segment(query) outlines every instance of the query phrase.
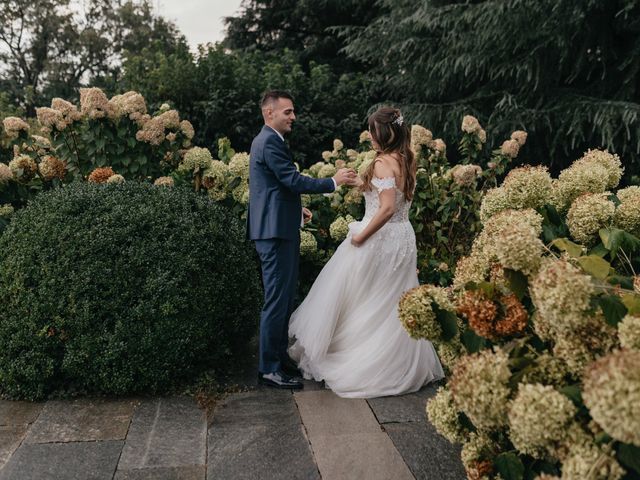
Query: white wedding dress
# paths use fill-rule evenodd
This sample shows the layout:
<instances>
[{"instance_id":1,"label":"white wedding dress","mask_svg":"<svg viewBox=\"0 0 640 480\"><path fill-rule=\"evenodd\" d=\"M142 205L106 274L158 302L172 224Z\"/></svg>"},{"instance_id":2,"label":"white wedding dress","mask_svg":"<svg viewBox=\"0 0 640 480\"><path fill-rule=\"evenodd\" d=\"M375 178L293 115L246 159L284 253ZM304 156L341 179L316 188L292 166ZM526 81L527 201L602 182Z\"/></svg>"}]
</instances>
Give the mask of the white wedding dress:
<instances>
[{"instance_id":1,"label":"white wedding dress","mask_svg":"<svg viewBox=\"0 0 640 480\"><path fill-rule=\"evenodd\" d=\"M366 398L402 394L419 390L425 384L444 377L443 369L431 342L411 339L398 319L397 306L403 293L419 284L416 271L417 259L415 234L408 218L410 204L396 187L394 177L372 180L375 190L364 192L366 207L364 219L349 225L349 234L320 273L307 296L290 319L289 336L295 338L288 354L298 363L306 379L325 380L325 385L341 397ZM396 211L390 220L358 248L351 244L351 236L364 228L379 209L379 192L393 187L396 194Z\"/></svg>"}]
</instances>

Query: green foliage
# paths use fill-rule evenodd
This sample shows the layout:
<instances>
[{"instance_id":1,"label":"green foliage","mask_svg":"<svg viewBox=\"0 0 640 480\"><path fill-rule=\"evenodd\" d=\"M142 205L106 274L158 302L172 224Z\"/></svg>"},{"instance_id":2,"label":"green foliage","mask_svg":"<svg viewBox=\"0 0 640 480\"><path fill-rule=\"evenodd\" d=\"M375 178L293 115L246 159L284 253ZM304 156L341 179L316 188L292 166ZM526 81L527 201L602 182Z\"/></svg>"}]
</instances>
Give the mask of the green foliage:
<instances>
[{"instance_id":1,"label":"green foliage","mask_svg":"<svg viewBox=\"0 0 640 480\"><path fill-rule=\"evenodd\" d=\"M244 226L232 214L204 197L185 190L129 182L122 185L71 184L40 195L27 207L18 212L0 240L0 296L4 302L0 314L0 390L7 396L34 399L53 394L95 393L122 394L163 391L208 369L224 370L229 366L230 356L256 332L261 294L259 278L251 247L244 238Z\"/></svg>"},{"instance_id":2,"label":"green foliage","mask_svg":"<svg viewBox=\"0 0 640 480\"><path fill-rule=\"evenodd\" d=\"M165 105L154 116L148 115L144 98L134 91L108 100L100 89L94 88L89 91L94 100L81 100L80 107L56 98L55 108L38 108L38 121L32 120L28 131L21 129L17 135L9 136L5 131L0 139L0 162L8 164L18 156L25 156L31 159L36 170L33 175L15 175L8 182L0 182L0 205L10 203L16 208L21 208L38 193L71 181L85 178L97 168L111 168L114 172L128 179L145 180L167 174L177 167L193 136L193 128L187 120L180 121L179 113ZM45 166L49 160L62 165L55 171Z\"/></svg>"},{"instance_id":3,"label":"green foliage","mask_svg":"<svg viewBox=\"0 0 640 480\"><path fill-rule=\"evenodd\" d=\"M0 22L0 63L4 74L0 83L1 89L11 93L12 101L26 107L28 115L33 115L35 106L48 102L54 97L72 98L77 92L77 88L89 80L91 84L113 87L118 78L123 59L144 49L162 51L170 55L175 49L186 46L186 41L173 24L153 14L151 2L144 0L140 2L109 0L88 0L79 8L70 0L0 0L2 15Z\"/></svg>"},{"instance_id":4,"label":"green foliage","mask_svg":"<svg viewBox=\"0 0 640 480\"><path fill-rule=\"evenodd\" d=\"M354 27L367 25L383 11L381 3L368 0L333 0L311 1L285 0L249 0L243 4L243 9L238 16L225 18L227 28L224 46L233 50L269 52L281 52L286 49L294 51L305 68L311 62L330 65L336 73L363 71L363 64L346 57L342 51L345 42L333 33L332 27L349 25Z\"/></svg>"},{"instance_id":5,"label":"green foliage","mask_svg":"<svg viewBox=\"0 0 640 480\"><path fill-rule=\"evenodd\" d=\"M640 55L640 4L634 0L599 1L543 0L525 0L460 2L456 0L381 0L380 4L388 10L365 27L345 27L340 31L347 42L346 52L353 57L376 66L373 73L383 76L388 98L404 105L406 117L414 122L433 126L443 131L447 140L454 136L462 113L472 113L486 123L494 138L524 125L537 139L526 148L532 156L556 172L589 147L600 146L616 152L626 159L628 176L639 172L640 122L639 89Z\"/></svg>"},{"instance_id":6,"label":"green foliage","mask_svg":"<svg viewBox=\"0 0 640 480\"><path fill-rule=\"evenodd\" d=\"M374 85L374 80L361 73L347 73L338 75L330 66L311 62L305 70L292 51L273 53L247 52L230 52L219 46L206 48L202 47L197 58L192 58L189 52L181 52L170 55L152 52L130 57L124 64L123 89L140 91L151 105L156 107L163 102L169 102L183 113L193 123L197 133L194 143L206 146L216 153L218 140L226 136L238 150L248 151L252 139L264 125L258 104L263 92L269 89L285 89L291 92L295 100L297 120L288 139L295 161L304 166L314 162L319 151L335 137L344 138L355 138L362 128L368 107L372 103L370 92Z\"/></svg>"},{"instance_id":7,"label":"green foliage","mask_svg":"<svg viewBox=\"0 0 640 480\"><path fill-rule=\"evenodd\" d=\"M479 232L481 228L479 209L485 193L489 188L496 186L496 178L504 172L510 160L498 151L488 153L476 135L463 133L459 141L459 150L465 152L465 167L450 165L446 151L437 150L435 140L420 146L417 155L418 169L415 194L410 214L410 218L415 229L418 248L418 265L421 281L445 285L450 283L452 276L451 270L461 256L467 254L473 239ZM461 177L455 172L461 168L473 168L472 162L476 162L477 173ZM473 149L468 149L469 145L473 145Z\"/></svg>"}]
</instances>

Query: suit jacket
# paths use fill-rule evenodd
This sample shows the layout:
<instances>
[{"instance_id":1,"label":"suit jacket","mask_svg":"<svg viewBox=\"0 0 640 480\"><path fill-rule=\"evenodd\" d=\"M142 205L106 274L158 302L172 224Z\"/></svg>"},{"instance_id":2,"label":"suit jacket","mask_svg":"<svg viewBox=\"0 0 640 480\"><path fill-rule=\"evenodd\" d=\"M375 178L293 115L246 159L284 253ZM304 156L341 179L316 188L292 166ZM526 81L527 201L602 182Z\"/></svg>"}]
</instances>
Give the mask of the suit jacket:
<instances>
[{"instance_id":1,"label":"suit jacket","mask_svg":"<svg viewBox=\"0 0 640 480\"><path fill-rule=\"evenodd\" d=\"M301 193L326 193L334 191L334 183L332 179L316 179L302 175L296 169L289 150L284 142L273 129L265 125L257 136L253 140L250 153L250 194L247 221L247 237L252 240L277 238L288 239L298 239L301 218Z\"/></svg>"}]
</instances>

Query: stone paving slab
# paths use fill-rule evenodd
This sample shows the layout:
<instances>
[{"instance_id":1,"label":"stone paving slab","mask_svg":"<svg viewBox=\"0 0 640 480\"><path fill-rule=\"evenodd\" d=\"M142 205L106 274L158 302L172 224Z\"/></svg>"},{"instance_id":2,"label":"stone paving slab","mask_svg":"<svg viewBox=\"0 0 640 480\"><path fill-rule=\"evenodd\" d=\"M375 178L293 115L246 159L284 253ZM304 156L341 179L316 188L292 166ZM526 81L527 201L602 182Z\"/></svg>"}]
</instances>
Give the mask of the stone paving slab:
<instances>
[{"instance_id":1,"label":"stone paving slab","mask_svg":"<svg viewBox=\"0 0 640 480\"><path fill-rule=\"evenodd\" d=\"M218 427L229 426L234 427L259 425L271 425L300 424L299 416L290 390L280 390L266 387L262 387L252 391L235 394L231 394L216 405L212 421Z\"/></svg>"},{"instance_id":2,"label":"stone paving slab","mask_svg":"<svg viewBox=\"0 0 640 480\"><path fill-rule=\"evenodd\" d=\"M25 440L26 443L73 442L80 441L120 440L125 438L133 412L138 401L130 399L79 399L70 401L51 401L47 402L38 418L32 426Z\"/></svg>"},{"instance_id":3,"label":"stone paving slab","mask_svg":"<svg viewBox=\"0 0 640 480\"><path fill-rule=\"evenodd\" d=\"M6 425L4 426L0 426L0 469L3 467L15 450L19 447L23 440L28 428L28 425Z\"/></svg>"},{"instance_id":4,"label":"stone paving slab","mask_svg":"<svg viewBox=\"0 0 640 480\"><path fill-rule=\"evenodd\" d=\"M426 404L428 399L435 395L437 389L437 385L427 385L417 392L400 396L393 396L370 399L368 401L379 423L384 424L392 422L424 422L426 418Z\"/></svg>"},{"instance_id":5,"label":"stone paving slab","mask_svg":"<svg viewBox=\"0 0 640 480\"><path fill-rule=\"evenodd\" d=\"M206 412L199 407L192 397L172 397L142 400L134 412L117 470L138 469L146 467L174 467L206 465L206 447L207 427Z\"/></svg>"},{"instance_id":6,"label":"stone paving slab","mask_svg":"<svg viewBox=\"0 0 640 480\"><path fill-rule=\"evenodd\" d=\"M320 478L312 453L301 424L275 425L257 424L253 426L227 427L216 427L215 422L209 433L208 465L207 480L225 479L244 480L254 479L285 480L291 479L312 480Z\"/></svg>"},{"instance_id":7,"label":"stone paving slab","mask_svg":"<svg viewBox=\"0 0 640 480\"><path fill-rule=\"evenodd\" d=\"M366 401L361 399L347 399L339 397L330 390L320 390L322 391L296 392L294 396L301 416L306 429L310 436L333 435L363 433L380 433L381 429Z\"/></svg>"},{"instance_id":8,"label":"stone paving slab","mask_svg":"<svg viewBox=\"0 0 640 480\"><path fill-rule=\"evenodd\" d=\"M183 467L170 467L148 468L125 470L118 470L113 480L205 480L206 476L206 467L202 465L197 466Z\"/></svg>"},{"instance_id":9,"label":"stone paving slab","mask_svg":"<svg viewBox=\"0 0 640 480\"><path fill-rule=\"evenodd\" d=\"M263 479L286 480L290 479L311 480L320 478L291 392L286 390L262 389L256 391L233 394L216 406L209 430L208 445L208 462L207 479Z\"/></svg>"},{"instance_id":10,"label":"stone paving slab","mask_svg":"<svg viewBox=\"0 0 640 480\"><path fill-rule=\"evenodd\" d=\"M14 453L9 461L0 472L0 480L112 480L123 444L123 441L104 441L98 442L50 443L46 444L24 444Z\"/></svg>"},{"instance_id":11,"label":"stone paving slab","mask_svg":"<svg viewBox=\"0 0 640 480\"><path fill-rule=\"evenodd\" d=\"M315 436L309 435L317 464L323 480L354 479L381 480L411 480L415 479L390 439L383 431L376 433L367 433Z\"/></svg>"},{"instance_id":12,"label":"stone paving slab","mask_svg":"<svg viewBox=\"0 0 640 480\"><path fill-rule=\"evenodd\" d=\"M0 426L13 425L24 425L33 423L43 409L44 403L38 403L22 401L14 401L0 400Z\"/></svg>"},{"instance_id":13,"label":"stone paving slab","mask_svg":"<svg viewBox=\"0 0 640 480\"><path fill-rule=\"evenodd\" d=\"M434 428L427 421L420 423L411 422L386 424L384 427L395 446L400 453L416 479L433 480L465 480L466 476L464 468L460 459L460 448L453 445L437 433Z\"/></svg>"},{"instance_id":14,"label":"stone paving slab","mask_svg":"<svg viewBox=\"0 0 640 480\"><path fill-rule=\"evenodd\" d=\"M373 479L413 479L411 473L390 439L380 426L366 401L362 399L342 399L330 391L297 392L294 394L319 470L323 480L360 478Z\"/></svg>"}]
</instances>

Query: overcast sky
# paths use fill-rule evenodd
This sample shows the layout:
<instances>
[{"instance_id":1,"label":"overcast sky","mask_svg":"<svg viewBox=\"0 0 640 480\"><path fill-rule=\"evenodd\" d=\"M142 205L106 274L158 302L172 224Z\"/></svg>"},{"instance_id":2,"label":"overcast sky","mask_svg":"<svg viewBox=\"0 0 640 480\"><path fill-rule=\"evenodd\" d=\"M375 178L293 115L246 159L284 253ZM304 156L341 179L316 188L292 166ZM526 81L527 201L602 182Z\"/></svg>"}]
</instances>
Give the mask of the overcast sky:
<instances>
[{"instance_id":1,"label":"overcast sky","mask_svg":"<svg viewBox=\"0 0 640 480\"><path fill-rule=\"evenodd\" d=\"M241 0L152 0L157 13L169 20L174 21L187 39L193 50L201 43L214 42L222 40L224 36L224 26L222 18L228 16L233 16L240 11Z\"/></svg>"}]
</instances>

